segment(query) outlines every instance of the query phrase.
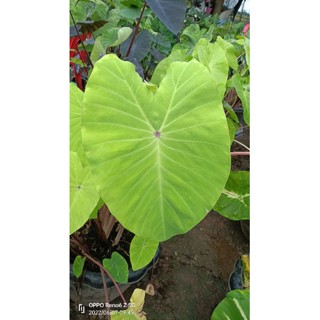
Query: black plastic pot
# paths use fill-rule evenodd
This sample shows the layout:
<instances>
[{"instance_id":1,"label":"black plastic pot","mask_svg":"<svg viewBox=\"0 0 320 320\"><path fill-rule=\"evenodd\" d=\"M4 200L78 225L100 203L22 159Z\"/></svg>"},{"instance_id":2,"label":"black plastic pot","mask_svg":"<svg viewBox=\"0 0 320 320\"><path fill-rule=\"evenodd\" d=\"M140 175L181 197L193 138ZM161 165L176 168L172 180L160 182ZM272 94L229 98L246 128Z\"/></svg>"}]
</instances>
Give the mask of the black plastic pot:
<instances>
[{"instance_id":1,"label":"black plastic pot","mask_svg":"<svg viewBox=\"0 0 320 320\"><path fill-rule=\"evenodd\" d=\"M228 286L229 286L229 290L242 289L248 289L250 285L250 279L249 281L250 273L250 255L245 254L247 255L242 255L241 258L237 259L234 265L234 268L229 277ZM248 270L245 270L247 266ZM243 276L246 274L246 277ZM242 264L245 263L245 265Z\"/></svg>"},{"instance_id":2,"label":"black plastic pot","mask_svg":"<svg viewBox=\"0 0 320 320\"><path fill-rule=\"evenodd\" d=\"M87 305L92 302L99 303L104 302L104 291L102 279L100 272L85 271L81 285L81 291L79 299L81 304ZM129 269L128 283L118 285L122 293L123 292L128 289L131 285L140 281L147 273L159 259L160 253L160 245L156 252L154 259L145 267L135 271ZM70 265L70 299L73 301L77 301L76 278L72 270L72 265ZM105 277L106 279L107 287L110 288L110 301L115 299L120 295L107 275Z\"/></svg>"},{"instance_id":3,"label":"black plastic pot","mask_svg":"<svg viewBox=\"0 0 320 320\"><path fill-rule=\"evenodd\" d=\"M234 269L231 274L230 273L228 284L230 292L232 290L239 289L243 289L243 271L241 259L237 259L234 266Z\"/></svg>"}]
</instances>

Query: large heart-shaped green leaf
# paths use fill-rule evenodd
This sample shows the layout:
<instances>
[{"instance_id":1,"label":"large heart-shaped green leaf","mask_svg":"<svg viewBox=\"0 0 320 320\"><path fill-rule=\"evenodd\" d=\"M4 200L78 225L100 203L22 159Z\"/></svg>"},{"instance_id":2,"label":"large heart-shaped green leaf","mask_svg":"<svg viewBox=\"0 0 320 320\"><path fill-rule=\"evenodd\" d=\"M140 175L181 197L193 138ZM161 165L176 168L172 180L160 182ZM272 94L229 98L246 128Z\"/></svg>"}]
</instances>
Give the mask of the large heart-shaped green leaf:
<instances>
[{"instance_id":1,"label":"large heart-shaped green leaf","mask_svg":"<svg viewBox=\"0 0 320 320\"><path fill-rule=\"evenodd\" d=\"M97 62L86 87L82 120L82 134L85 153L91 167L99 193L113 214L123 226L144 239L163 241L177 234L185 233L197 224L212 208L222 192L230 171L230 144L227 124L218 90L214 85L211 74L203 65L195 60L188 62L176 62L171 64L159 87L144 83L135 70L133 64L122 61L115 55L106 55Z\"/></svg>"},{"instance_id":2,"label":"large heart-shaped green leaf","mask_svg":"<svg viewBox=\"0 0 320 320\"><path fill-rule=\"evenodd\" d=\"M89 219L90 215L95 208L100 198L94 183L94 181L89 167L83 168L82 164L76 152L71 152L70 155L70 234L71 234L83 226L85 222Z\"/></svg>"}]
</instances>

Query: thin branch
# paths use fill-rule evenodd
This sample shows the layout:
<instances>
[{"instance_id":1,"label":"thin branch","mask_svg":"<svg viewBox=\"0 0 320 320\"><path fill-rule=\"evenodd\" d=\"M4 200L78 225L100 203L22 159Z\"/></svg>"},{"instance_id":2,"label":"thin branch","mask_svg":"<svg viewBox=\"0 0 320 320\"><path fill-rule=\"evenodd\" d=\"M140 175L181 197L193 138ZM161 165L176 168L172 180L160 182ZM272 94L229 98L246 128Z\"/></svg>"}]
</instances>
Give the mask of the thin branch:
<instances>
[{"instance_id":1,"label":"thin branch","mask_svg":"<svg viewBox=\"0 0 320 320\"><path fill-rule=\"evenodd\" d=\"M128 57L131 51L131 49L137 34L139 29L140 23L142 19L147 3L145 2L144 1L144 5L141 12L140 16L136 25L134 33L129 46L128 50L126 54L126 57Z\"/></svg>"},{"instance_id":2,"label":"thin branch","mask_svg":"<svg viewBox=\"0 0 320 320\"><path fill-rule=\"evenodd\" d=\"M107 312L106 317L107 320L110 320L110 311L109 302L110 302L108 290L105 278L105 274L103 269L101 267L100 269L101 274L104 290L105 300L106 304L106 308Z\"/></svg>"},{"instance_id":3,"label":"thin branch","mask_svg":"<svg viewBox=\"0 0 320 320\"><path fill-rule=\"evenodd\" d=\"M231 156L250 156L250 152L231 152Z\"/></svg>"},{"instance_id":4,"label":"thin branch","mask_svg":"<svg viewBox=\"0 0 320 320\"><path fill-rule=\"evenodd\" d=\"M245 145L239 141L234 139L233 142L235 142L242 146L249 151L250 151L250 148Z\"/></svg>"},{"instance_id":5,"label":"thin branch","mask_svg":"<svg viewBox=\"0 0 320 320\"><path fill-rule=\"evenodd\" d=\"M95 264L107 274L110 279L113 283L124 303L127 304L127 303L118 285L111 275L107 269L105 269L101 263L93 258L83 250L81 243L74 239L70 239L70 241L72 241L78 245L80 249L82 254Z\"/></svg>"},{"instance_id":6,"label":"thin branch","mask_svg":"<svg viewBox=\"0 0 320 320\"><path fill-rule=\"evenodd\" d=\"M80 41L82 45L87 56L89 62L92 68L94 67L94 66L87 51L85 46L82 40L81 39L79 31L75 21L72 13L70 9L70 15L72 20L74 24L74 26Z\"/></svg>"}]
</instances>

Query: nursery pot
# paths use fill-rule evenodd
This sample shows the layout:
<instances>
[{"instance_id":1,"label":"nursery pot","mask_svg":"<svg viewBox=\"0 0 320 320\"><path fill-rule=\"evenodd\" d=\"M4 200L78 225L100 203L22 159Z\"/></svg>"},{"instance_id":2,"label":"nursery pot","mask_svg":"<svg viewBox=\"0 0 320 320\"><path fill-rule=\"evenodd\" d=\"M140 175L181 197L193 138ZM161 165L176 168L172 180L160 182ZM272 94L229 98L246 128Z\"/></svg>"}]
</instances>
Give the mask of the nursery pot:
<instances>
[{"instance_id":1,"label":"nursery pot","mask_svg":"<svg viewBox=\"0 0 320 320\"><path fill-rule=\"evenodd\" d=\"M229 277L228 284L230 292L232 290L239 289L243 289L243 271L242 266L241 259L237 259L234 265L234 268Z\"/></svg>"},{"instance_id":2,"label":"nursery pot","mask_svg":"<svg viewBox=\"0 0 320 320\"><path fill-rule=\"evenodd\" d=\"M244 269L241 258L237 259L234 265L234 268L229 277L228 284L230 292L231 290L242 289L240 290L245 289L246 285L249 285L243 282L244 270Z\"/></svg>"},{"instance_id":3,"label":"nursery pot","mask_svg":"<svg viewBox=\"0 0 320 320\"><path fill-rule=\"evenodd\" d=\"M72 269L72 263L70 266L70 299L73 301L77 301L77 298L80 300L81 304L88 306L88 304L93 302L97 303L101 303L105 302L104 289L101 274L100 272L85 271L82 279L81 284L80 298L77 297L76 280L75 276ZM147 266L138 270L134 271L131 269L129 269L128 283L118 285L122 293L128 289L131 285L138 282L142 279L158 260L160 255L160 246L159 246L153 259ZM110 302L117 298L120 295L112 282L107 275L105 275L106 283L108 288L110 288Z\"/></svg>"}]
</instances>

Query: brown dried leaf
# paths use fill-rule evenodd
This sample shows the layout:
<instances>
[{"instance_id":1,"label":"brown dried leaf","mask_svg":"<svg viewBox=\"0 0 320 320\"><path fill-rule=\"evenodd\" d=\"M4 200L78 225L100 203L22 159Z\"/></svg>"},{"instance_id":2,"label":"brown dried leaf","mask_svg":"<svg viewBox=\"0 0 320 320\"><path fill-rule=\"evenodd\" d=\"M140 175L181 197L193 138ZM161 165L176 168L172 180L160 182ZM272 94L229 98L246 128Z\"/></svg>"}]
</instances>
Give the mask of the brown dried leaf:
<instances>
[{"instance_id":1,"label":"brown dried leaf","mask_svg":"<svg viewBox=\"0 0 320 320\"><path fill-rule=\"evenodd\" d=\"M154 286L150 283L149 283L146 288L146 290L145 288L146 294L153 296L155 295Z\"/></svg>"}]
</instances>

